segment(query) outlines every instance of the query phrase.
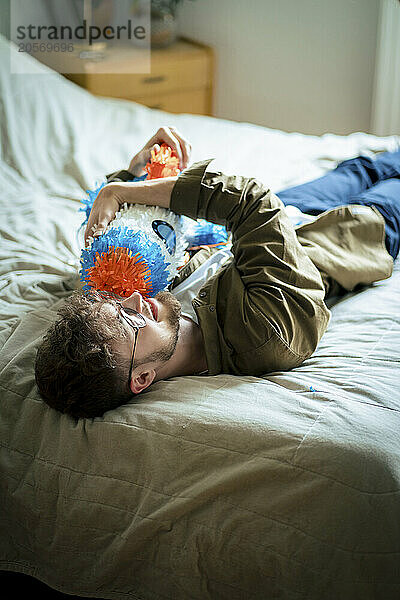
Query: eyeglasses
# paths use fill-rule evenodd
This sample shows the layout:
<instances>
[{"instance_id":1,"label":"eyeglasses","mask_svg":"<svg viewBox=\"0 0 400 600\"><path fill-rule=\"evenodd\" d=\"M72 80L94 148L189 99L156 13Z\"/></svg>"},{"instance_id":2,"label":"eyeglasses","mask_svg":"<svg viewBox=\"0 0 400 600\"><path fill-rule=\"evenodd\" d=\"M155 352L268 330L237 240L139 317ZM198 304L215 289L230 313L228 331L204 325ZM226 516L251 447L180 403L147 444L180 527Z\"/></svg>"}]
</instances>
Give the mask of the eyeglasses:
<instances>
[{"instance_id":1,"label":"eyeglasses","mask_svg":"<svg viewBox=\"0 0 400 600\"><path fill-rule=\"evenodd\" d=\"M88 299L94 302L98 302L102 304L108 302L115 306L118 312L119 317L125 320L135 331L135 338L132 350L128 382L128 386L130 389L130 384L132 372L139 329L145 327L147 323L144 316L134 309L125 306L117 299L119 297L110 292L96 290L92 290L87 293Z\"/></svg>"},{"instance_id":2,"label":"eyeglasses","mask_svg":"<svg viewBox=\"0 0 400 600\"><path fill-rule=\"evenodd\" d=\"M116 306L119 316L123 318L135 331L135 337L132 351L131 358L128 381L128 386L130 389L130 384L136 348L139 329L146 326L146 322L145 317L134 309L123 306L121 302L113 300L113 304Z\"/></svg>"}]
</instances>

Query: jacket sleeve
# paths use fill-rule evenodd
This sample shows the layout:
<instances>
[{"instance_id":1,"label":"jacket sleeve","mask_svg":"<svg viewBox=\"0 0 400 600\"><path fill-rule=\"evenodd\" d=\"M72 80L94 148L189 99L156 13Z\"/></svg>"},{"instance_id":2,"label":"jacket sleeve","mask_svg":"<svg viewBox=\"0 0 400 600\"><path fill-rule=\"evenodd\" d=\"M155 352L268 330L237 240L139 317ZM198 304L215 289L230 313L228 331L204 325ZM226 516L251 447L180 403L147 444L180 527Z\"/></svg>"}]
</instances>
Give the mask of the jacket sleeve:
<instances>
[{"instance_id":1,"label":"jacket sleeve","mask_svg":"<svg viewBox=\"0 0 400 600\"><path fill-rule=\"evenodd\" d=\"M284 370L298 365L314 351L329 322L330 314L324 302L324 286L319 272L309 258L298 240L294 229L279 198L255 179L205 172L210 160L196 164L182 173L174 186L171 198L171 209L176 213L225 225L232 234L232 251L234 259L210 286L218 289L212 300L216 302L219 335L234 356L235 365L238 372L256 375L274 370Z\"/></svg>"},{"instance_id":2,"label":"jacket sleeve","mask_svg":"<svg viewBox=\"0 0 400 600\"><path fill-rule=\"evenodd\" d=\"M124 169L117 171L107 175L106 176L107 183L116 182L114 181L121 182L132 181L135 177L133 174L128 171Z\"/></svg>"}]
</instances>

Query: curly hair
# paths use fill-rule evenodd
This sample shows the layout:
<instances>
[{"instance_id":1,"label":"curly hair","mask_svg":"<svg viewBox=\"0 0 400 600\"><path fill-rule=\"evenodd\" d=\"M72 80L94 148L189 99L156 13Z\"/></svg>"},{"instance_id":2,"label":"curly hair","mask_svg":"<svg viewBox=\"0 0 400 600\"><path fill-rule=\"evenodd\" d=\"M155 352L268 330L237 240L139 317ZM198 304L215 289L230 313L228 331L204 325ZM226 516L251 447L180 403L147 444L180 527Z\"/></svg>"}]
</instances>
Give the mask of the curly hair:
<instances>
[{"instance_id":1,"label":"curly hair","mask_svg":"<svg viewBox=\"0 0 400 600\"><path fill-rule=\"evenodd\" d=\"M128 385L128 374L129 366L110 343L125 338L127 334L121 323L108 311L100 311L105 299L75 291L57 313L61 318L50 327L38 349L35 364L35 378L41 396L49 406L77 418L101 416L107 411L127 402L133 395Z\"/></svg>"}]
</instances>

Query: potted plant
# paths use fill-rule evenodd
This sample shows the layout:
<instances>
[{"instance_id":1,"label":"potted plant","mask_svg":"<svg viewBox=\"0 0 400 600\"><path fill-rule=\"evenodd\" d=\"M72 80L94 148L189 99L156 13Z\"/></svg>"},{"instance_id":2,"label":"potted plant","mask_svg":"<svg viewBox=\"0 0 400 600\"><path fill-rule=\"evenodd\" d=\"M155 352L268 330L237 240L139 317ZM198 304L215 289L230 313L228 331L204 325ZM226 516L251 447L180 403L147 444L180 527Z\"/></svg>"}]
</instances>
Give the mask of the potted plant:
<instances>
[{"instance_id":1,"label":"potted plant","mask_svg":"<svg viewBox=\"0 0 400 600\"><path fill-rule=\"evenodd\" d=\"M176 40L177 34L177 22L176 18L178 5L184 1L182 0L151 0L151 47L165 47L171 44Z\"/></svg>"}]
</instances>

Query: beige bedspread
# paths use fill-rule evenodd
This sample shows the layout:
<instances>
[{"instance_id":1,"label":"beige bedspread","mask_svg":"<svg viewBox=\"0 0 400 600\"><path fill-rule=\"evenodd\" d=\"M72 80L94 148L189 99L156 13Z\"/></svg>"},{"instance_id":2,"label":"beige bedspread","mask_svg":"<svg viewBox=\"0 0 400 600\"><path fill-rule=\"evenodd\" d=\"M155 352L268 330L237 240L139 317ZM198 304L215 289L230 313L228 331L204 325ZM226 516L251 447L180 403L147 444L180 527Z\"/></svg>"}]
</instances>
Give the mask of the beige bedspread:
<instances>
[{"instance_id":1,"label":"beige bedspread","mask_svg":"<svg viewBox=\"0 0 400 600\"><path fill-rule=\"evenodd\" d=\"M400 274L397 263L392 279L345 298L332 308L332 321L314 356L297 369L260 378L223 375L212 377L183 377L157 383L139 400L92 420L74 420L45 406L34 385L33 362L37 345L59 305L76 284L79 251L75 234L83 215L77 211L85 190L105 173L123 167L160 125L176 125L193 144L193 160L216 156L215 166L227 172L256 176L275 191L316 177L350 156L395 149L399 138L378 138L367 134L308 136L204 117L166 114L128 102L96 98L37 63L35 76L12 76L9 72L9 45L0 38L0 507L0 569L27 573L66 593L103 598L153 600L243 600L260 599L317 600L398 599L400 595Z\"/></svg>"}]
</instances>

